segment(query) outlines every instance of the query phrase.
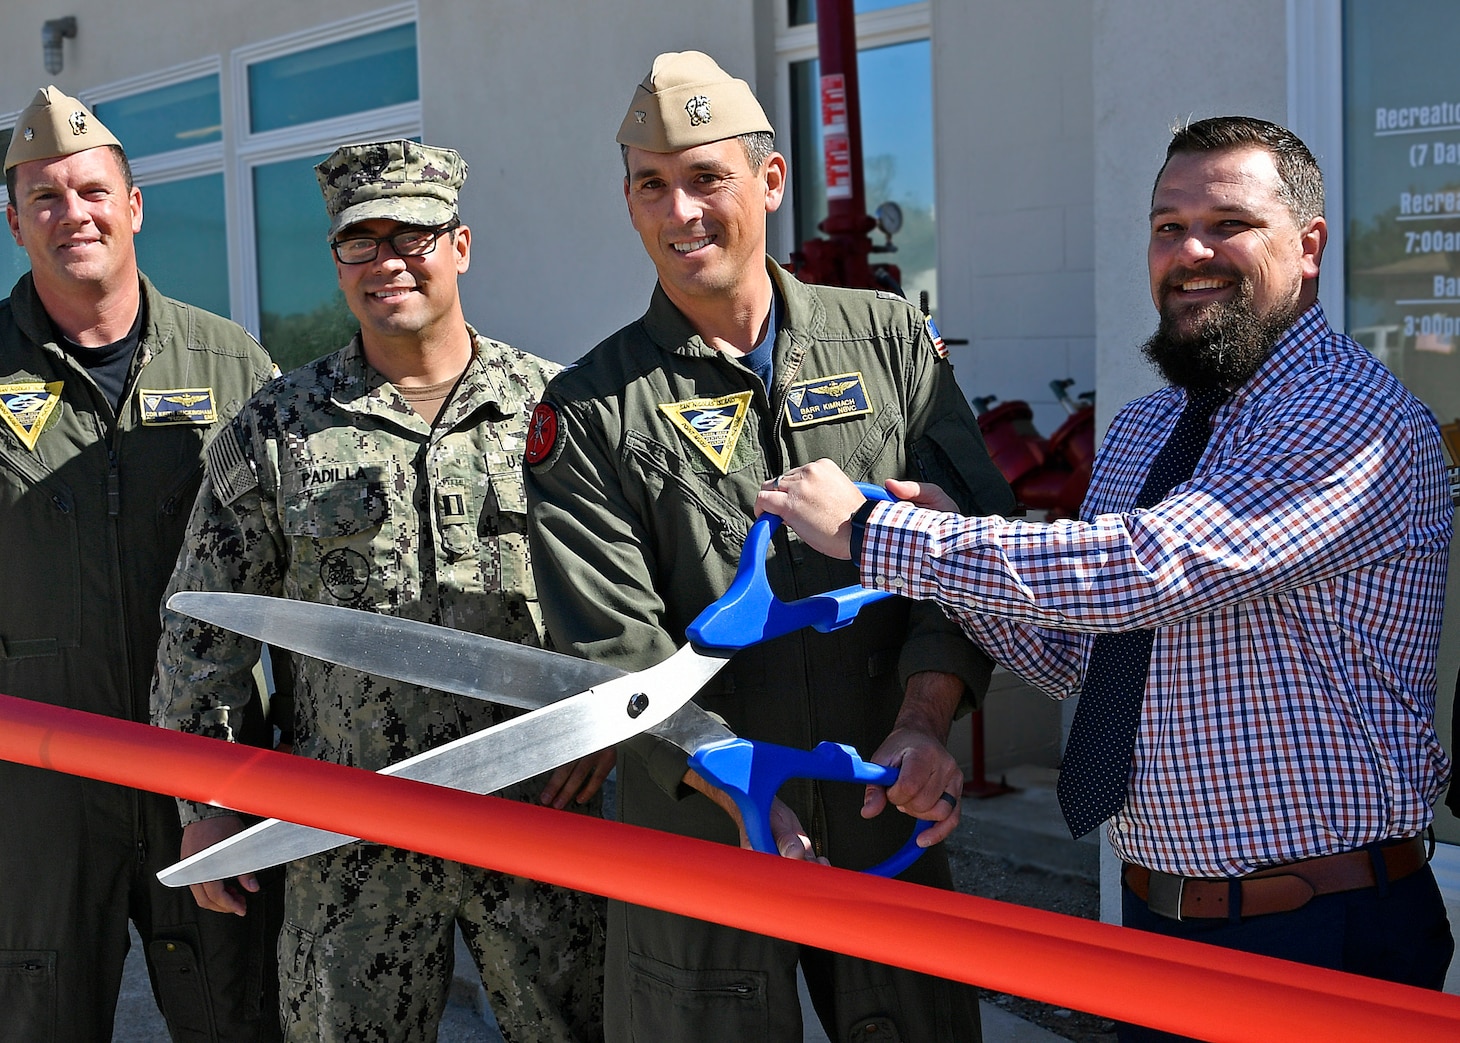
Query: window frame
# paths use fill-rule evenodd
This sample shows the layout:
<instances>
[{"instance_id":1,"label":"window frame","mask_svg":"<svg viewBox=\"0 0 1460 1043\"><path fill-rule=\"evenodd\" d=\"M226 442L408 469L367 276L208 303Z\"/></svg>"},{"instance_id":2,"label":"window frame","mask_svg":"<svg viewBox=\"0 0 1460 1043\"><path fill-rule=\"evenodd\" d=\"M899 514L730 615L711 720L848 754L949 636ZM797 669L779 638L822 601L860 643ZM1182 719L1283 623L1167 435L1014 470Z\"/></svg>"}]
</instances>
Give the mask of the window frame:
<instances>
[{"instance_id":1,"label":"window frame","mask_svg":"<svg viewBox=\"0 0 1460 1043\"><path fill-rule=\"evenodd\" d=\"M793 138L792 78L791 69L794 63L819 57L816 22L793 26L789 24L789 4L780 0L776 3L775 38L775 111L783 116L776 123L784 129L778 134L778 146L785 149ZM932 13L930 0L918 1L854 16L857 51L932 39ZM792 179L788 179L783 205L773 217L772 238L780 247L777 255L783 257L802 245L796 238L797 206ZM935 167L934 195L937 191Z\"/></svg>"},{"instance_id":2,"label":"window frame","mask_svg":"<svg viewBox=\"0 0 1460 1043\"><path fill-rule=\"evenodd\" d=\"M258 337L261 325L253 170L257 167L331 151L345 142L395 137L420 138L423 133L421 66L419 59L419 12L414 0L232 50L230 57L231 110L224 123L235 132L230 168L232 186L227 192L230 239L238 242L231 252L230 293L235 319ZM256 64L406 24L417 26L417 100L410 102L257 133L250 132L249 69Z\"/></svg>"}]
</instances>

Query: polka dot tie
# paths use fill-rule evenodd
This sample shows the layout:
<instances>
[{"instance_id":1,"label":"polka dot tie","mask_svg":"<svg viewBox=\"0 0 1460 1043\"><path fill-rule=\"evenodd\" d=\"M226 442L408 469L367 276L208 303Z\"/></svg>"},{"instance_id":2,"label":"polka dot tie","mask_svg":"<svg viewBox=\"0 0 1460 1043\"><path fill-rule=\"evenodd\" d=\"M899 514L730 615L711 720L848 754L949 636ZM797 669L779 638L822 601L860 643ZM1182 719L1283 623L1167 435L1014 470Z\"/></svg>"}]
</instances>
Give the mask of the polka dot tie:
<instances>
[{"instance_id":1,"label":"polka dot tie","mask_svg":"<svg viewBox=\"0 0 1460 1043\"><path fill-rule=\"evenodd\" d=\"M1093 643L1085 680L1064 753L1057 790L1060 806L1073 836L1079 838L1116 813L1124 805L1154 637L1154 629L1099 634ZM1196 389L1188 392L1188 401L1168 441L1159 452L1133 507L1148 508L1162 500L1172 488L1191 477L1210 437L1210 416L1229 395L1224 389Z\"/></svg>"}]
</instances>

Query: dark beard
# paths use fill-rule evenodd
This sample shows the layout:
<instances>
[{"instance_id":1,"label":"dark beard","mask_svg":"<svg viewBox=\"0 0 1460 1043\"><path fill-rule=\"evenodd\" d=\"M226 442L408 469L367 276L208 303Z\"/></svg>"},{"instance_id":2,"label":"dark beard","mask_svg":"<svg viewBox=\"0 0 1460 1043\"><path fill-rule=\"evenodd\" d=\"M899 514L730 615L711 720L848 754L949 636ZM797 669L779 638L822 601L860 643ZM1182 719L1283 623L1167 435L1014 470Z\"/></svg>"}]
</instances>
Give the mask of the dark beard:
<instances>
[{"instance_id":1,"label":"dark beard","mask_svg":"<svg viewBox=\"0 0 1460 1043\"><path fill-rule=\"evenodd\" d=\"M1233 299L1208 305L1194 315L1190 330L1179 330L1177 320L1163 311L1156 331L1142 346L1142 353L1172 385L1185 388L1207 388L1220 387L1234 390L1248 381L1271 354L1278 341L1298 316L1297 302L1266 317L1258 316L1252 307L1250 286L1244 281Z\"/></svg>"}]
</instances>

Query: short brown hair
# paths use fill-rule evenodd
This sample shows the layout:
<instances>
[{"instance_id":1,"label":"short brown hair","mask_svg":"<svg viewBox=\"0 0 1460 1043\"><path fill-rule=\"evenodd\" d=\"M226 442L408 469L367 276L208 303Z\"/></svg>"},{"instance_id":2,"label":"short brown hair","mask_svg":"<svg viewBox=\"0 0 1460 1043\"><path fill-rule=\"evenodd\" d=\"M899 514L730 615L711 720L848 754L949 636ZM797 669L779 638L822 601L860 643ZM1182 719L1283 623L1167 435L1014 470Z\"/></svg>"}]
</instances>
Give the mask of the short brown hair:
<instances>
[{"instance_id":1,"label":"short brown hair","mask_svg":"<svg viewBox=\"0 0 1460 1043\"><path fill-rule=\"evenodd\" d=\"M1272 155L1280 181L1280 196L1298 225L1302 226L1324 215L1325 204L1322 172L1308 147L1292 132L1276 124L1246 116L1222 116L1189 123L1175 128L1166 153L1166 159L1156 177L1156 185L1172 157L1181 154L1225 151L1251 147L1261 148Z\"/></svg>"}]
</instances>

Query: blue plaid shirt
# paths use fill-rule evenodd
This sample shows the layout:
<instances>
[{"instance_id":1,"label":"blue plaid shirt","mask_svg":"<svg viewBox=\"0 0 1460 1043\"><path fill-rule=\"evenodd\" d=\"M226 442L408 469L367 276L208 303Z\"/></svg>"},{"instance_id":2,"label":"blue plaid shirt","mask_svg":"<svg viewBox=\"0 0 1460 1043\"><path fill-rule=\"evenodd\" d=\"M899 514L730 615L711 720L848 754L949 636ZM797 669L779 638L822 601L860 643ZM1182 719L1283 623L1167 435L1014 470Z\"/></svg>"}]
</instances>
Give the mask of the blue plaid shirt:
<instances>
[{"instance_id":1,"label":"blue plaid shirt","mask_svg":"<svg viewBox=\"0 0 1460 1043\"><path fill-rule=\"evenodd\" d=\"M1113 847L1125 861L1187 876L1228 876L1418 833L1427 825L1450 768L1434 728L1436 667L1453 516L1441 440L1434 417L1384 366L1351 340L1331 330L1316 304L1288 331L1256 375L1215 413L1212 439L1193 477L1149 510L1131 508L1152 461L1177 421L1186 393L1170 386L1127 405L1108 429L1079 521L1048 524L940 514L900 504L877 504L866 525L860 563L866 584L944 603L973 638L1019 675L1060 699L1080 692L1093 633L1155 627L1156 634L1126 806L1109 823Z\"/></svg>"}]
</instances>

